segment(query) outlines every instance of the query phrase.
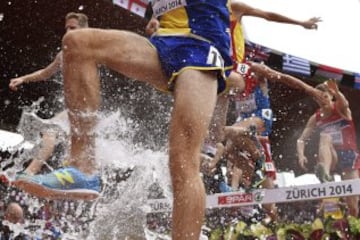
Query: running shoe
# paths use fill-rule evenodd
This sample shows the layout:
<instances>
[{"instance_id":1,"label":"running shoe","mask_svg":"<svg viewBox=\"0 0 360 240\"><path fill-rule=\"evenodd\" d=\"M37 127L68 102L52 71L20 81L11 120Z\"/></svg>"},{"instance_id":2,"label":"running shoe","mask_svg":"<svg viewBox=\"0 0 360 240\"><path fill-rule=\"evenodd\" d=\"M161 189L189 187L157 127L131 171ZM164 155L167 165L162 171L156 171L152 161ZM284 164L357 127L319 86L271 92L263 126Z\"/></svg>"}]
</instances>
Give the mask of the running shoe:
<instances>
[{"instance_id":1,"label":"running shoe","mask_svg":"<svg viewBox=\"0 0 360 240\"><path fill-rule=\"evenodd\" d=\"M12 184L35 196L50 199L59 199L82 200L92 200L98 197L100 193L100 175L94 175L88 176L77 169L73 167L67 167L59 169L47 174L41 175L35 175L33 176L25 174L18 175L17 179Z\"/></svg>"},{"instance_id":2,"label":"running shoe","mask_svg":"<svg viewBox=\"0 0 360 240\"><path fill-rule=\"evenodd\" d=\"M331 176L326 173L324 168L322 164L317 164L315 167L315 173L316 177L320 180L321 183L334 181L333 177Z\"/></svg>"}]
</instances>

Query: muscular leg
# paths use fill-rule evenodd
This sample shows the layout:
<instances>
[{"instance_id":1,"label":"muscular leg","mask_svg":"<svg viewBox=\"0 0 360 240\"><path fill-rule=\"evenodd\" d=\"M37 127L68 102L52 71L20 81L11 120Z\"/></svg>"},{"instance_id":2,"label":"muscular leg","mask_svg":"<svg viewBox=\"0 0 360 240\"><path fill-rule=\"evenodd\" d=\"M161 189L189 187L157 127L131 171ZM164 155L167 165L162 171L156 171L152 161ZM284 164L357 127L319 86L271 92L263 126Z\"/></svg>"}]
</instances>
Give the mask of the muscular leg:
<instances>
[{"instance_id":1,"label":"muscular leg","mask_svg":"<svg viewBox=\"0 0 360 240\"><path fill-rule=\"evenodd\" d=\"M218 96L216 105L212 119L209 128L209 134L205 140L205 144L209 144L211 146L216 146L217 142L221 142L224 140L224 136L223 127L226 126L226 121L228 110L229 104L229 100L228 95L225 94ZM232 89L236 92L242 92L245 87L245 82L242 76L236 72L232 71L227 81L227 88Z\"/></svg>"},{"instance_id":2,"label":"muscular leg","mask_svg":"<svg viewBox=\"0 0 360 240\"><path fill-rule=\"evenodd\" d=\"M50 158L55 148L56 140L56 135L57 134L52 131L44 131L42 134L42 140L40 148L36 155L33 159L29 165L25 170L25 174L26 173L30 175L33 175L39 172L44 163L45 162Z\"/></svg>"},{"instance_id":3,"label":"muscular leg","mask_svg":"<svg viewBox=\"0 0 360 240\"><path fill-rule=\"evenodd\" d=\"M170 130L169 148L170 158L170 171L172 179L174 196L173 215L173 228L172 239L177 240L188 239L199 240L201 226L203 222L205 207L205 192L203 183L199 173L200 149L210 122L211 116L215 106L217 84L215 74L210 72L201 72L193 70L187 70L178 77L175 90L175 99Z\"/></svg>"},{"instance_id":4,"label":"muscular leg","mask_svg":"<svg viewBox=\"0 0 360 240\"><path fill-rule=\"evenodd\" d=\"M275 220L276 222L278 214L276 204L274 203L272 204L264 204L263 206L266 212L274 222ZM273 178L268 177L267 176L265 180L262 184L263 187L267 189L273 189L274 187L274 183L272 179Z\"/></svg>"},{"instance_id":5,"label":"muscular leg","mask_svg":"<svg viewBox=\"0 0 360 240\"><path fill-rule=\"evenodd\" d=\"M359 213L358 203L359 201L359 196L348 196L350 197L346 197L345 200L349 209L349 214L357 218ZM353 179L358 179L359 177L359 171L357 170L353 170L349 171L346 171L344 175L343 176L344 180Z\"/></svg>"},{"instance_id":6,"label":"muscular leg","mask_svg":"<svg viewBox=\"0 0 360 240\"><path fill-rule=\"evenodd\" d=\"M71 31L66 34L63 39L64 65L64 84L65 102L69 112L69 117L71 128L71 146L69 164L86 173L93 173L96 167L94 146L95 142L95 136L94 129L97 117L96 115L100 102L100 83L97 68L98 64L103 64L110 68L130 77L148 82L158 87L166 88L167 84L166 79L162 72L156 50L150 46L146 39L133 33L124 31L91 29L83 29L75 31Z\"/></svg>"},{"instance_id":7,"label":"muscular leg","mask_svg":"<svg viewBox=\"0 0 360 240\"><path fill-rule=\"evenodd\" d=\"M226 95L222 95L217 98L217 101L213 116L212 117L211 122L209 128L209 134L205 140L205 143L215 147L218 142L222 142L224 140L224 136L223 129L226 124L226 119L228 110L229 100L227 96Z\"/></svg>"},{"instance_id":8,"label":"muscular leg","mask_svg":"<svg viewBox=\"0 0 360 240\"><path fill-rule=\"evenodd\" d=\"M231 170L231 187L233 191L235 191L239 189L239 185L242 179L242 175L243 173L242 169L238 168L237 166L233 166Z\"/></svg>"},{"instance_id":9,"label":"muscular leg","mask_svg":"<svg viewBox=\"0 0 360 240\"><path fill-rule=\"evenodd\" d=\"M324 168L326 174L329 175L330 175L330 168L332 164L332 150L331 152L332 141L331 136L327 134L320 134L319 151L319 164L323 164L322 165Z\"/></svg>"},{"instance_id":10,"label":"muscular leg","mask_svg":"<svg viewBox=\"0 0 360 240\"><path fill-rule=\"evenodd\" d=\"M63 40L64 56L64 86L66 102L69 112L71 127L71 164L88 173L93 172L95 167L94 148L95 135L92 131L96 123L96 112L100 104L99 81L96 69L97 64L103 64L129 77L142 80L150 83L157 87L167 88L167 80L161 69L156 50L150 46L145 38L128 32L108 30L87 30L72 31L66 34ZM203 142L215 104L217 83L215 73L205 73L193 70L186 70L178 76L174 94L175 99L170 131L169 153L170 157L170 169L173 185L174 197L173 220L173 239L198 239L204 215L205 199L205 190L199 174L200 147Z\"/></svg>"}]
</instances>

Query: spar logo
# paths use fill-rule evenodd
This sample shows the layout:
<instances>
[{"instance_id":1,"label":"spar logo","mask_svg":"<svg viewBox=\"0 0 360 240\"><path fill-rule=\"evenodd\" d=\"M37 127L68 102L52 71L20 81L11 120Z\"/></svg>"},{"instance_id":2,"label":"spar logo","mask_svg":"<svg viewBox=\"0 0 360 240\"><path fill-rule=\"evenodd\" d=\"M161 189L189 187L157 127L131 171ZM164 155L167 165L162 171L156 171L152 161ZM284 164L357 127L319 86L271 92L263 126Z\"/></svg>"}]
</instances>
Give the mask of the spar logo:
<instances>
[{"instance_id":1,"label":"spar logo","mask_svg":"<svg viewBox=\"0 0 360 240\"><path fill-rule=\"evenodd\" d=\"M243 193L241 194L236 194L225 196L219 196L218 199L218 204L220 205L237 204L242 203L246 203L253 202L253 194L251 193Z\"/></svg>"}]
</instances>

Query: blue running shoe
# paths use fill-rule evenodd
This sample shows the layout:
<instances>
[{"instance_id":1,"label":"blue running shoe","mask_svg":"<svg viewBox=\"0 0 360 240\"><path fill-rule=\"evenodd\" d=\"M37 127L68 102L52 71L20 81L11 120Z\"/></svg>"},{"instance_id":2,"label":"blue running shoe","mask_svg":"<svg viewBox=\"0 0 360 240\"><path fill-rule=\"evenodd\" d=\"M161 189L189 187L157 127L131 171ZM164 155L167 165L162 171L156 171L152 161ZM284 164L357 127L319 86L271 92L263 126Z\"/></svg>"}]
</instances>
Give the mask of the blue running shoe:
<instances>
[{"instance_id":1,"label":"blue running shoe","mask_svg":"<svg viewBox=\"0 0 360 240\"><path fill-rule=\"evenodd\" d=\"M24 174L18 175L17 179L12 184L28 193L37 197L52 199L83 200L92 200L98 197L101 189L100 184L100 175L94 175L88 176L77 169L73 167L66 167L54 171L48 174L31 176Z\"/></svg>"}]
</instances>

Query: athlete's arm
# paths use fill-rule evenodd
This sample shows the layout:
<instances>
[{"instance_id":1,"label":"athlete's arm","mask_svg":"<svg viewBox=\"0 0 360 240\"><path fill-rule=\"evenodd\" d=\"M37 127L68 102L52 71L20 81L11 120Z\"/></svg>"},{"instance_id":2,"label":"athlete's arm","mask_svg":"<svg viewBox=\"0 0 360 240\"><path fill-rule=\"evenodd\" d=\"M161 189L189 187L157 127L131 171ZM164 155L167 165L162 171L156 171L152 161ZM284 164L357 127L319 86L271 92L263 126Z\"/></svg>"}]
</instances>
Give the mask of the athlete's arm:
<instances>
[{"instance_id":1,"label":"athlete's arm","mask_svg":"<svg viewBox=\"0 0 360 240\"><path fill-rule=\"evenodd\" d=\"M325 83L328 85L328 86L335 99L336 108L339 113L344 117L349 120L351 120L352 119L350 107L349 109L349 103L348 101L342 93L341 93L335 80L330 80Z\"/></svg>"},{"instance_id":2,"label":"athlete's arm","mask_svg":"<svg viewBox=\"0 0 360 240\"><path fill-rule=\"evenodd\" d=\"M308 161L307 158L304 153L305 151L305 143L309 138L313 132L316 126L316 122L315 115L314 113L309 119L301 135L297 140L297 148L298 162L301 168L302 168L305 170L307 170L306 165Z\"/></svg>"},{"instance_id":3,"label":"athlete's arm","mask_svg":"<svg viewBox=\"0 0 360 240\"><path fill-rule=\"evenodd\" d=\"M322 21L319 17L314 17L304 21L297 20L274 12L266 11L256 8L250 6L242 2L238 1L232 1L231 8L232 6L233 15L237 17L240 21L242 16L250 16L262 18L267 20L270 21L282 23L292 24L301 26L307 29L317 29L318 27L317 23Z\"/></svg>"},{"instance_id":4,"label":"athlete's arm","mask_svg":"<svg viewBox=\"0 0 360 240\"><path fill-rule=\"evenodd\" d=\"M313 97L321 103L326 103L326 99L322 96L321 91L307 84L301 80L290 75L282 73L272 69L266 65L252 62L249 62L250 67L251 67L250 71L255 73L260 79L265 78L269 80L269 81L280 82L289 86L289 87L302 90L307 94Z\"/></svg>"},{"instance_id":5,"label":"athlete's arm","mask_svg":"<svg viewBox=\"0 0 360 240\"><path fill-rule=\"evenodd\" d=\"M48 65L48 66L44 68L34 72L17 78L11 79L9 86L12 90L16 91L18 86L22 85L24 83L42 81L46 80L52 76L56 73L60 71L61 67L61 52L59 52L56 56L53 62Z\"/></svg>"}]
</instances>

